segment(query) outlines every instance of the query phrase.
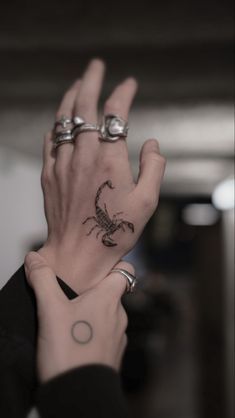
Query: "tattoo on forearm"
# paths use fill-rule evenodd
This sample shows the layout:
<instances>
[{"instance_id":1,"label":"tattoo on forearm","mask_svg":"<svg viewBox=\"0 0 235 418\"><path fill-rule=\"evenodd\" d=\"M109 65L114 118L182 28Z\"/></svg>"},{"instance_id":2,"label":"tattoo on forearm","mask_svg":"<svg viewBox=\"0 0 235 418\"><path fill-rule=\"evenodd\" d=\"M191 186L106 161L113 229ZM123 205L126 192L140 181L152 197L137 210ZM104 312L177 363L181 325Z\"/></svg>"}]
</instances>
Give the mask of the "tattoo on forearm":
<instances>
[{"instance_id":1,"label":"tattoo on forearm","mask_svg":"<svg viewBox=\"0 0 235 418\"><path fill-rule=\"evenodd\" d=\"M90 235L97 227L99 229L96 235L97 239L102 231L103 233L101 241L104 245L110 247L116 246L118 244L113 240L112 236L115 232L121 229L125 233L125 226L129 228L133 234L134 230L134 224L121 218L116 217L124 212L119 212L115 213L111 219L107 209L106 202L103 209L99 204L100 197L103 189L107 186L111 189L115 189L111 181L107 180L98 188L95 199L95 216L90 216L86 218L83 222L83 224L90 220L95 221L95 224L86 235Z\"/></svg>"},{"instance_id":2,"label":"tattoo on forearm","mask_svg":"<svg viewBox=\"0 0 235 418\"><path fill-rule=\"evenodd\" d=\"M79 320L74 323L71 328L71 333L73 340L77 343L82 344L86 344L90 342L92 340L93 336L93 330L91 324L84 320Z\"/></svg>"}]
</instances>

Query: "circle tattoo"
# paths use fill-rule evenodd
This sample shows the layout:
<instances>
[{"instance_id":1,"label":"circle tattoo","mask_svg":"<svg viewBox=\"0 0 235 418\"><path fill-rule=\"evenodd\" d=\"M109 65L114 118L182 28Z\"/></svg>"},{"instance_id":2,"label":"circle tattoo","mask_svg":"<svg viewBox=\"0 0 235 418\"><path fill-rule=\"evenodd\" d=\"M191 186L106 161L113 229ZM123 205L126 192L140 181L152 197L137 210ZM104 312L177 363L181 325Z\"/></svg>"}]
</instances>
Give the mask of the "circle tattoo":
<instances>
[{"instance_id":1,"label":"circle tattoo","mask_svg":"<svg viewBox=\"0 0 235 418\"><path fill-rule=\"evenodd\" d=\"M86 344L90 342L93 336L93 331L92 327L88 322L83 320L79 320L74 323L71 328L71 334L74 341L80 344Z\"/></svg>"}]
</instances>

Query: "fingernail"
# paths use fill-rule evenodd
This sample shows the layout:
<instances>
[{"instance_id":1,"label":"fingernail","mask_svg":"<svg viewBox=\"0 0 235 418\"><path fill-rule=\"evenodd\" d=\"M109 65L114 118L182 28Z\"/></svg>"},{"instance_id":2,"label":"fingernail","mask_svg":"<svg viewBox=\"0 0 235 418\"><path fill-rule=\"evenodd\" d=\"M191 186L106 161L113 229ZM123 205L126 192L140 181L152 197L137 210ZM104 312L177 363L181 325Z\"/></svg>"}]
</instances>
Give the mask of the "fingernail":
<instances>
[{"instance_id":1,"label":"fingernail","mask_svg":"<svg viewBox=\"0 0 235 418\"><path fill-rule=\"evenodd\" d=\"M159 152L160 151L160 147L159 142L155 139L154 141L156 150Z\"/></svg>"}]
</instances>

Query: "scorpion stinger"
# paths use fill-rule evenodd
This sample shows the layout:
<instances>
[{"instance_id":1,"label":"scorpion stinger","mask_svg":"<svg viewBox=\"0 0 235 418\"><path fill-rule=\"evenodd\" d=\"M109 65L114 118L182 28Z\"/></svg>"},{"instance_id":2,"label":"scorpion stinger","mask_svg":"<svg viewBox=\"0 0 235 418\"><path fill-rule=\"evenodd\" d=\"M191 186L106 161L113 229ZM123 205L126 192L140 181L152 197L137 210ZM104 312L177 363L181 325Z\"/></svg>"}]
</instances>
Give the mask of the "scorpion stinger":
<instances>
[{"instance_id":1,"label":"scorpion stinger","mask_svg":"<svg viewBox=\"0 0 235 418\"><path fill-rule=\"evenodd\" d=\"M115 232L121 229L125 233L125 226L134 234L134 224L121 218L116 217L124 212L118 212L113 215L112 219L110 218L106 204L105 202L103 210L99 204L99 202L102 191L106 186L111 189L115 189L111 182L112 181L108 180L102 184L98 189L95 200L95 216L90 216L86 218L83 222L83 224L90 220L94 220L95 223L87 234L90 235L97 227L99 230L96 234L96 238L98 238L101 232L104 232L101 241L106 246L112 247L117 245L113 239L112 236Z\"/></svg>"}]
</instances>

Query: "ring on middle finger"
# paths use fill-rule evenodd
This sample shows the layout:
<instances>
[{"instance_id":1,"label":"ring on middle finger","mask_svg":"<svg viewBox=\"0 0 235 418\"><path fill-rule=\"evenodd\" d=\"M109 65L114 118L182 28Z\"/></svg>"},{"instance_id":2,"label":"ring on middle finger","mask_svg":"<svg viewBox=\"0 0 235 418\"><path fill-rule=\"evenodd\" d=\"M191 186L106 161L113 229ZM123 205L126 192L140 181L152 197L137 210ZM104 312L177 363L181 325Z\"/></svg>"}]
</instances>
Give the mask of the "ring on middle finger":
<instances>
[{"instance_id":1,"label":"ring on middle finger","mask_svg":"<svg viewBox=\"0 0 235 418\"><path fill-rule=\"evenodd\" d=\"M74 138L80 134L86 132L99 132L100 127L96 124L93 124L85 122L79 125L75 125L73 129L72 130L72 134Z\"/></svg>"},{"instance_id":2,"label":"ring on middle finger","mask_svg":"<svg viewBox=\"0 0 235 418\"><path fill-rule=\"evenodd\" d=\"M126 138L128 133L129 127L127 122L122 118L118 115L112 114L108 114L104 116L103 122L100 128L100 139L103 141L114 142L121 138Z\"/></svg>"}]
</instances>

